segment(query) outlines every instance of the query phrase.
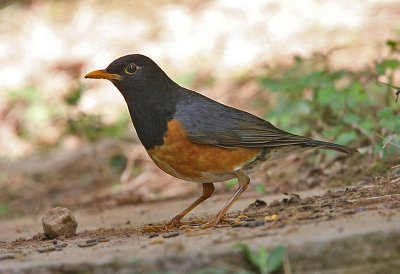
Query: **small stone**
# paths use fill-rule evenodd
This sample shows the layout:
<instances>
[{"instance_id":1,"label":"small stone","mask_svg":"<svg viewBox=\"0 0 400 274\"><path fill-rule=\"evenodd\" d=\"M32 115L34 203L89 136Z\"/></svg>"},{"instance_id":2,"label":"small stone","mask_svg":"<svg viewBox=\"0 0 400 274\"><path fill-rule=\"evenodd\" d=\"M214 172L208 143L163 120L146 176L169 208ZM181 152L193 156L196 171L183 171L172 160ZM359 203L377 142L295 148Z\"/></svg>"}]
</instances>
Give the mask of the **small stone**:
<instances>
[{"instance_id":1,"label":"small stone","mask_svg":"<svg viewBox=\"0 0 400 274\"><path fill-rule=\"evenodd\" d=\"M245 218L241 218L240 221L243 222L251 222L256 220L256 218L247 217Z\"/></svg>"},{"instance_id":2,"label":"small stone","mask_svg":"<svg viewBox=\"0 0 400 274\"><path fill-rule=\"evenodd\" d=\"M80 243L77 244L77 246L82 248L86 247L90 247L98 244L98 241L90 241L92 242L87 241L86 242Z\"/></svg>"},{"instance_id":3,"label":"small stone","mask_svg":"<svg viewBox=\"0 0 400 274\"><path fill-rule=\"evenodd\" d=\"M159 236L159 234L157 233L150 233L149 236L149 238L153 238Z\"/></svg>"},{"instance_id":4,"label":"small stone","mask_svg":"<svg viewBox=\"0 0 400 274\"><path fill-rule=\"evenodd\" d=\"M161 236L164 238L168 238L175 237L181 234L178 232L171 232L169 233L163 233Z\"/></svg>"},{"instance_id":5,"label":"small stone","mask_svg":"<svg viewBox=\"0 0 400 274\"><path fill-rule=\"evenodd\" d=\"M267 205L267 203L266 202L262 200L256 199L256 201L250 204L249 205L244 211L246 212L254 210L256 210Z\"/></svg>"},{"instance_id":6,"label":"small stone","mask_svg":"<svg viewBox=\"0 0 400 274\"><path fill-rule=\"evenodd\" d=\"M295 193L283 193L286 195L290 196L290 197L287 201L288 204L296 204L301 200L299 195Z\"/></svg>"},{"instance_id":7,"label":"small stone","mask_svg":"<svg viewBox=\"0 0 400 274\"><path fill-rule=\"evenodd\" d=\"M36 250L40 253L44 253L56 251L56 247L52 246L52 247L43 248L39 248Z\"/></svg>"},{"instance_id":8,"label":"small stone","mask_svg":"<svg viewBox=\"0 0 400 274\"><path fill-rule=\"evenodd\" d=\"M44 232L49 238L54 238L60 236L68 236L76 234L76 230L78 225L75 219L70 210L66 208L57 207L52 209L45 214L42 219L42 224Z\"/></svg>"},{"instance_id":9,"label":"small stone","mask_svg":"<svg viewBox=\"0 0 400 274\"><path fill-rule=\"evenodd\" d=\"M271 202L269 206L271 207L275 207L280 205L280 202L277 200L275 200Z\"/></svg>"},{"instance_id":10,"label":"small stone","mask_svg":"<svg viewBox=\"0 0 400 274\"><path fill-rule=\"evenodd\" d=\"M260 226L265 224L265 221L263 220L259 220L261 221L257 221L242 223L240 223L232 225L233 228L242 227L255 227Z\"/></svg>"},{"instance_id":11,"label":"small stone","mask_svg":"<svg viewBox=\"0 0 400 274\"><path fill-rule=\"evenodd\" d=\"M99 242L99 239L97 238L93 238L86 241L87 245L88 244L95 242L97 242L95 243Z\"/></svg>"}]
</instances>

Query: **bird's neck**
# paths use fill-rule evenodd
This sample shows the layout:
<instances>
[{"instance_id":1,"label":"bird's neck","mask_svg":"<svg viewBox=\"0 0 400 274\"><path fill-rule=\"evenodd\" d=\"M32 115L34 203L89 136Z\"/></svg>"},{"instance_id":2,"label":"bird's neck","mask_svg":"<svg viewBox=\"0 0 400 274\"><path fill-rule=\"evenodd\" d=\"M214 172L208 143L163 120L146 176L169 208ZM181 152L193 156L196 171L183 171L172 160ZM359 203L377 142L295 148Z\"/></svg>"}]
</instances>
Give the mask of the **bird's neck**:
<instances>
[{"instance_id":1,"label":"bird's neck","mask_svg":"<svg viewBox=\"0 0 400 274\"><path fill-rule=\"evenodd\" d=\"M127 103L132 121L139 138L144 146L147 150L163 144L163 139L167 130L167 124L169 120L171 120L175 112L175 97L169 91L141 90L134 90L127 93L122 93Z\"/></svg>"}]
</instances>

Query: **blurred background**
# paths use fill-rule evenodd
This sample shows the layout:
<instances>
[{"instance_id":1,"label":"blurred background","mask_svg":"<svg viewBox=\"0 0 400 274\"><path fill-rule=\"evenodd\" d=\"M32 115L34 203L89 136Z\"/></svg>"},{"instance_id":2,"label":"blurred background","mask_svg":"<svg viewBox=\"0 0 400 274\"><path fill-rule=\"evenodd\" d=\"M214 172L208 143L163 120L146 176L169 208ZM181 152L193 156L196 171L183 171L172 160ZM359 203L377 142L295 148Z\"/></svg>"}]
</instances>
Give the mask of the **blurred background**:
<instances>
[{"instance_id":1,"label":"blurred background","mask_svg":"<svg viewBox=\"0 0 400 274\"><path fill-rule=\"evenodd\" d=\"M371 183L386 175L392 166L400 163L400 101L396 102L396 90L377 83L376 80L400 86L400 3L396 0L353 0L345 1L323 0L283 1L274 0L256 1L209 0L167 1L156 0L142 1L64 1L50 0L4 1L0 2L0 218L20 216L58 205L74 208L91 206L104 207L199 195L200 185L181 181L163 173L150 160L138 141L122 97L110 82L83 80L83 75L92 70L105 68L111 61L123 55L134 53L145 54L158 63L170 77L180 84L221 102L249 111L291 132L359 148L360 154L351 157L320 151L286 157L284 165L270 165L253 173L252 189L260 194ZM217 192L232 191L235 180L217 185Z\"/></svg>"}]
</instances>

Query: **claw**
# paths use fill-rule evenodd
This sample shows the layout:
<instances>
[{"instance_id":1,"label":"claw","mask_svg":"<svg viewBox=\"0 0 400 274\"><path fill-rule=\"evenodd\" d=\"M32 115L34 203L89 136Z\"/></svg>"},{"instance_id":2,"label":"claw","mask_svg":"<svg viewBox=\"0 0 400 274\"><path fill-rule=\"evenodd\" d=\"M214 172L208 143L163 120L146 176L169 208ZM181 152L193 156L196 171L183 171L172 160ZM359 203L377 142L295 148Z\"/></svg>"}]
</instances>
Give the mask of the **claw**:
<instances>
[{"instance_id":1,"label":"claw","mask_svg":"<svg viewBox=\"0 0 400 274\"><path fill-rule=\"evenodd\" d=\"M139 232L143 234L158 233L173 232L171 231L178 230L195 231L199 229L205 222L204 220L197 220L190 222L186 223L176 220L173 219L167 223L163 225L154 226L152 225L147 225L145 226L140 228Z\"/></svg>"}]
</instances>

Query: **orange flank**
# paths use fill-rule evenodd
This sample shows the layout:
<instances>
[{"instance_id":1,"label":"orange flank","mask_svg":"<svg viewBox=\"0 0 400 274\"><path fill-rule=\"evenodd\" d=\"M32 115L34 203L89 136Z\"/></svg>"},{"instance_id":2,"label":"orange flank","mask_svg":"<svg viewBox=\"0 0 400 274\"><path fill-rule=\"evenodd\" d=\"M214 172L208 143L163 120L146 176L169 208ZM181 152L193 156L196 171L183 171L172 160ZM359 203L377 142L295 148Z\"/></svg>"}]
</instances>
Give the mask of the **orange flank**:
<instances>
[{"instance_id":1,"label":"orange flank","mask_svg":"<svg viewBox=\"0 0 400 274\"><path fill-rule=\"evenodd\" d=\"M260 148L244 148L240 147L232 149L224 148L211 145L199 144L193 143L188 139L186 130L178 120L171 120L168 124L168 129L162 146L158 146L147 151L150 157L158 167L170 175L180 178L196 180L200 181L203 177L203 173L210 173L217 174L232 173L232 171L239 169L259 154L263 150Z\"/></svg>"}]
</instances>

